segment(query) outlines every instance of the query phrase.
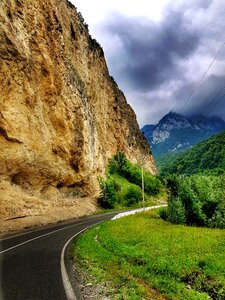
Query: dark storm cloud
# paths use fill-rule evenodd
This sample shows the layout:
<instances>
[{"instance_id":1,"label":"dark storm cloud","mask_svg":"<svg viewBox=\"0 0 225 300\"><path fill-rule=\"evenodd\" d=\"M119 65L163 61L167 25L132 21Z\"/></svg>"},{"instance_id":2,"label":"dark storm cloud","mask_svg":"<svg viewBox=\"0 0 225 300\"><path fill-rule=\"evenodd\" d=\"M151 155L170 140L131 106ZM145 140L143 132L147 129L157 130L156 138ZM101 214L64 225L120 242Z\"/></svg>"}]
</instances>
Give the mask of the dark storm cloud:
<instances>
[{"instance_id":1,"label":"dark storm cloud","mask_svg":"<svg viewBox=\"0 0 225 300\"><path fill-rule=\"evenodd\" d=\"M210 75L201 85L193 96L191 100L191 105L188 103L182 110L177 107L177 111L183 114L190 115L203 114L209 116L219 115L222 117L224 116L225 102L224 104L225 94L225 75L218 76L216 75ZM176 92L174 96L177 100L177 104L179 101L182 105L185 102L187 94L191 92L195 87L195 83L191 83L186 85L183 85L181 89Z\"/></svg>"},{"instance_id":2,"label":"dark storm cloud","mask_svg":"<svg viewBox=\"0 0 225 300\"><path fill-rule=\"evenodd\" d=\"M198 32L194 31L185 23L183 14L179 12L172 12L166 16L165 20L159 24L150 21L145 19L130 18L116 14L112 18L110 23L106 23L106 28L110 35L117 36L122 44L123 52L117 58L120 62L118 64L119 68L114 64L113 68L120 77L124 77L125 81L134 89L147 90L151 88L156 88L165 82L170 80L174 77L176 78L181 75L182 70L177 68L177 60L188 58L198 46L199 40L199 36Z\"/></svg>"},{"instance_id":3,"label":"dark storm cloud","mask_svg":"<svg viewBox=\"0 0 225 300\"><path fill-rule=\"evenodd\" d=\"M154 22L146 17L130 17L112 12L105 21L100 24L97 30L100 34L100 41L104 47L110 71L126 95L128 100L136 111L140 125L157 122L162 117L171 110L185 114L194 114L217 115L225 119L225 98L219 99L210 104L212 100L225 83L225 46L222 50L203 80L202 84L198 86L199 81L225 40L224 22L225 8L225 0L184 0L182 1L172 1L165 10L159 22ZM195 92L182 111L181 109L194 90Z\"/></svg>"}]
</instances>

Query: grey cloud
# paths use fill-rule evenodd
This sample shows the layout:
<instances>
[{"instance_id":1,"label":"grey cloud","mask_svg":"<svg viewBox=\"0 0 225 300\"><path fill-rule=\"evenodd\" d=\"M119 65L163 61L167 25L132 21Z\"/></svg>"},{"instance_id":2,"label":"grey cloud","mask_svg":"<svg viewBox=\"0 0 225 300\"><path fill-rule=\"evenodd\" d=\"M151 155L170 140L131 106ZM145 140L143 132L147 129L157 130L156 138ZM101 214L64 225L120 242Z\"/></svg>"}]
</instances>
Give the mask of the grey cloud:
<instances>
[{"instance_id":1,"label":"grey cloud","mask_svg":"<svg viewBox=\"0 0 225 300\"><path fill-rule=\"evenodd\" d=\"M156 23L146 18L124 16L114 12L98 27L98 38L104 47L110 71L127 96L128 100L138 115L138 119L141 126L147 123L155 122L171 110L178 112L197 85L202 75L225 40L224 25L225 4L223 0L184 0L178 2L172 1L166 9L160 22ZM181 113L188 115L200 113L219 116L225 119L225 99L219 99L212 106L207 107L218 92L225 84L225 46L205 78Z\"/></svg>"},{"instance_id":2,"label":"grey cloud","mask_svg":"<svg viewBox=\"0 0 225 300\"><path fill-rule=\"evenodd\" d=\"M200 8L207 9L208 9L212 3L214 1L212 0L202 0L196 1L197 0L193 1L197 6L197 8L202 7Z\"/></svg>"},{"instance_id":3,"label":"grey cloud","mask_svg":"<svg viewBox=\"0 0 225 300\"><path fill-rule=\"evenodd\" d=\"M123 53L119 53L117 58L119 62L118 64L119 68L116 66L115 57L113 59L112 71L118 74L119 77L123 77L129 87L134 89L138 89L145 91L159 86L174 77L176 78L181 75L181 70L177 68L177 64L178 60L187 58L197 48L199 41L199 37L198 32L194 32L185 24L183 15L178 12L173 12L173 15L168 15L166 19L161 23L157 24L145 19L130 18L116 14L112 17L110 23L104 24L109 35L117 36L120 40L123 46ZM121 64L121 61L125 62Z\"/></svg>"},{"instance_id":4,"label":"grey cloud","mask_svg":"<svg viewBox=\"0 0 225 300\"><path fill-rule=\"evenodd\" d=\"M217 115L224 119L224 113L225 81L225 75L222 76L210 75L203 83L201 86L193 96L190 105L187 104L186 108L180 113L184 113L188 115L203 114L210 116ZM182 97L182 95L179 96Z\"/></svg>"}]
</instances>

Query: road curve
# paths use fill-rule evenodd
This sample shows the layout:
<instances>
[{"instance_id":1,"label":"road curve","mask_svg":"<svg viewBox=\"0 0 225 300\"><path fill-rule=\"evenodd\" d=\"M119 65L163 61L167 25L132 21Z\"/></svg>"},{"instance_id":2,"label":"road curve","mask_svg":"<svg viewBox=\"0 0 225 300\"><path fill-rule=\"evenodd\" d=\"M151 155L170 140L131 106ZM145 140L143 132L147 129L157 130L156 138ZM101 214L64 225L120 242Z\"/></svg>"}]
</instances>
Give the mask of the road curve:
<instances>
[{"instance_id":1,"label":"road curve","mask_svg":"<svg viewBox=\"0 0 225 300\"><path fill-rule=\"evenodd\" d=\"M7 300L68 300L72 299L73 290L71 291L67 275L68 271L66 267L69 261L64 261L64 252L67 251L66 246L71 238L80 232L93 225L112 218L116 213L107 214L83 218L61 224L38 229L7 237L0 240L0 300Z\"/></svg>"}]
</instances>

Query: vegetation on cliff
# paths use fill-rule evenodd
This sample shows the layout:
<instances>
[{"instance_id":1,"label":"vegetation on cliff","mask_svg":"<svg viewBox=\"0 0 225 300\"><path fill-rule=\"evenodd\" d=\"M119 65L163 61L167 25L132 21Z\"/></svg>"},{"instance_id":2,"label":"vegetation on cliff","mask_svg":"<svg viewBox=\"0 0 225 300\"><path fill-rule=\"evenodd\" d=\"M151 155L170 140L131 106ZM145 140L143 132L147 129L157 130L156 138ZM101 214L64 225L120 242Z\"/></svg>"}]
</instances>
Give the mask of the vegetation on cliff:
<instances>
[{"instance_id":1,"label":"vegetation on cliff","mask_svg":"<svg viewBox=\"0 0 225 300\"><path fill-rule=\"evenodd\" d=\"M106 174L106 179L101 178L99 179L101 190L101 195L99 199L100 205L104 208L115 208L132 207L136 207L142 204L142 171L140 166L132 164L126 157L124 153L118 152L109 162ZM163 192L163 186L160 180L149 172L145 170L143 172L146 205L155 203L155 198L158 198Z\"/></svg>"}]
</instances>

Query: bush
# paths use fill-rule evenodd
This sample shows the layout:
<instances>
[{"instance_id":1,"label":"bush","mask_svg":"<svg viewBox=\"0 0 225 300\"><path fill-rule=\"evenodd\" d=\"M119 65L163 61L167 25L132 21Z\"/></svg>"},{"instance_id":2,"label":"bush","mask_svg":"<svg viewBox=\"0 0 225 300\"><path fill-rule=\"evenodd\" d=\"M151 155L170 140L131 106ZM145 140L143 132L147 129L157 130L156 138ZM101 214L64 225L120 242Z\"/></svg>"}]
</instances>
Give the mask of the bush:
<instances>
[{"instance_id":1,"label":"bush","mask_svg":"<svg viewBox=\"0 0 225 300\"><path fill-rule=\"evenodd\" d=\"M101 192L99 200L99 204L104 208L114 208L117 201L116 194L116 185L114 181L109 178L106 180L105 180L102 178L99 179L99 180L101 191Z\"/></svg>"},{"instance_id":2,"label":"bush","mask_svg":"<svg viewBox=\"0 0 225 300\"><path fill-rule=\"evenodd\" d=\"M142 193L141 189L137 186L130 186L125 195L125 201L127 205L127 206L131 206L136 203L140 202L142 197Z\"/></svg>"},{"instance_id":3,"label":"bush","mask_svg":"<svg viewBox=\"0 0 225 300\"><path fill-rule=\"evenodd\" d=\"M164 220L168 220L168 208L163 208L159 209L159 216Z\"/></svg>"},{"instance_id":4,"label":"bush","mask_svg":"<svg viewBox=\"0 0 225 300\"><path fill-rule=\"evenodd\" d=\"M169 201L168 208L167 217L168 221L169 221L174 224L185 224L186 222L186 218L185 209L180 198L178 196L177 198L173 198Z\"/></svg>"},{"instance_id":5,"label":"bush","mask_svg":"<svg viewBox=\"0 0 225 300\"><path fill-rule=\"evenodd\" d=\"M110 159L106 174L108 178L105 180L101 178L99 181L101 190L101 194L99 200L99 204L104 208L112 208L124 206L128 207L133 205L137 203L141 200L142 190L141 192L142 184L142 170L140 166L132 164L128 159L127 161L125 154L119 151L112 159ZM162 185L160 180L148 172L144 171L144 183L145 187L146 197L158 194L162 189Z\"/></svg>"},{"instance_id":6,"label":"bush","mask_svg":"<svg viewBox=\"0 0 225 300\"><path fill-rule=\"evenodd\" d=\"M171 175L167 177L165 181L166 186L169 190L170 195L173 197L177 197L179 193L179 186L180 184L181 176L173 175Z\"/></svg>"},{"instance_id":7,"label":"bush","mask_svg":"<svg viewBox=\"0 0 225 300\"><path fill-rule=\"evenodd\" d=\"M150 195L155 195L159 193L162 188L162 184L160 180L154 176L149 173L145 172L144 175L145 191Z\"/></svg>"},{"instance_id":8,"label":"bush","mask_svg":"<svg viewBox=\"0 0 225 300\"><path fill-rule=\"evenodd\" d=\"M127 159L126 158L125 154L121 152L118 152L109 162L109 164L108 169L110 174L117 173L123 176L128 173L128 165L129 163Z\"/></svg>"},{"instance_id":9,"label":"bush","mask_svg":"<svg viewBox=\"0 0 225 300\"><path fill-rule=\"evenodd\" d=\"M110 160L108 168L109 173L112 174L118 173L132 183L136 184L140 187L142 187L142 172L141 167L137 165L133 165L132 163L127 160L125 154L121 152L119 152ZM155 195L159 193L162 188L162 185L160 180L148 172L144 170L144 178L145 192L150 195Z\"/></svg>"},{"instance_id":10,"label":"bush","mask_svg":"<svg viewBox=\"0 0 225 300\"><path fill-rule=\"evenodd\" d=\"M183 224L184 220L187 225L205 226L221 228L225 228L225 192L224 188L225 184L225 179L224 175L220 176L205 175L179 176L174 175L166 178L166 184L170 192L169 197L168 214L167 219L173 223Z\"/></svg>"},{"instance_id":11,"label":"bush","mask_svg":"<svg viewBox=\"0 0 225 300\"><path fill-rule=\"evenodd\" d=\"M219 205L211 219L209 219L208 224L208 226L214 228L218 228L225 229L225 202L224 202Z\"/></svg>"},{"instance_id":12,"label":"bush","mask_svg":"<svg viewBox=\"0 0 225 300\"><path fill-rule=\"evenodd\" d=\"M182 202L183 205L185 209L186 215L186 220L188 225L204 226L205 225L206 217L202 209L203 203L200 199L200 190L199 190L195 188L193 179L190 177L183 177L181 181L180 179L179 185L178 196Z\"/></svg>"}]
</instances>

